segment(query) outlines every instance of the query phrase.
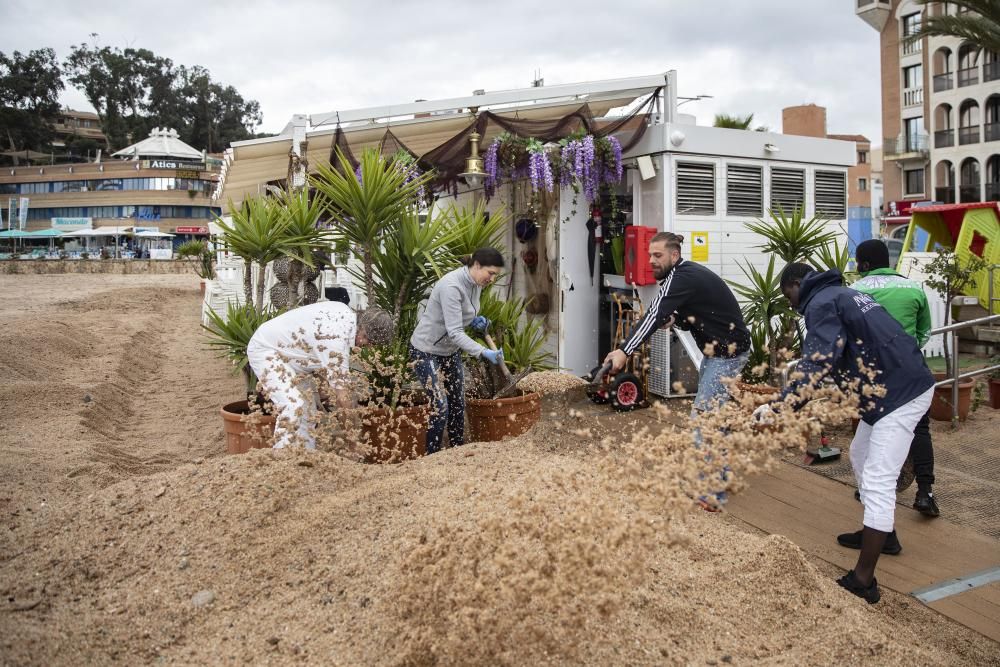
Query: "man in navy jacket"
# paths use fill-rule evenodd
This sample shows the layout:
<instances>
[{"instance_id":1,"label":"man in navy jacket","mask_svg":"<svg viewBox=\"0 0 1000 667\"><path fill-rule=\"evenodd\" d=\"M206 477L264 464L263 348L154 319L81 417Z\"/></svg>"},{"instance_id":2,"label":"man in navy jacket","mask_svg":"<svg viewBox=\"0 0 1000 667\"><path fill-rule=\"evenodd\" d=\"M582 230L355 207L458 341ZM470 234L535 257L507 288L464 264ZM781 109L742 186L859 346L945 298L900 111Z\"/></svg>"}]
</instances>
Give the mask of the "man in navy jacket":
<instances>
[{"instance_id":1,"label":"man in navy jacket","mask_svg":"<svg viewBox=\"0 0 1000 667\"><path fill-rule=\"evenodd\" d=\"M880 597L874 571L880 553L897 554L901 550L894 529L895 486L918 421L929 408L935 382L914 339L871 296L844 287L841 273L835 269L820 273L807 264L793 263L786 267L781 276L781 289L791 305L804 315L807 333L798 370L802 375L782 391L781 400L758 408L753 415L759 420L767 420L769 412L787 404L799 410L807 399L797 399L804 386L815 386L829 375L842 385L858 380L861 393L860 423L850 447L850 456L864 507L863 530L838 536L839 544L861 550L855 568L837 582L848 591L874 604Z\"/></svg>"}]
</instances>

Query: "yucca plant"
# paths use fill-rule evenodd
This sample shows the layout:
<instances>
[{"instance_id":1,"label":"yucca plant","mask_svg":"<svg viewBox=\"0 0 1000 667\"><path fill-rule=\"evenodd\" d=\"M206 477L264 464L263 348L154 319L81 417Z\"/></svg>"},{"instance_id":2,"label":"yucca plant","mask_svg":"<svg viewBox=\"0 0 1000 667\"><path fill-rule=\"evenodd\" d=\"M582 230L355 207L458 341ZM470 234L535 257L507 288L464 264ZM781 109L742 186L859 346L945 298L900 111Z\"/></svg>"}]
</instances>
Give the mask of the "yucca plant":
<instances>
[{"instance_id":1,"label":"yucca plant","mask_svg":"<svg viewBox=\"0 0 1000 667\"><path fill-rule=\"evenodd\" d=\"M278 207L278 214L284 222L285 239L280 248L280 252L289 258L289 268L285 283L288 289L288 303L276 305L288 308L300 305L305 277L305 266L315 266L315 256L329 249L332 244L332 234L320 224L325 207L320 197L310 196L308 189L295 192L280 191L273 204Z\"/></svg>"},{"instance_id":2,"label":"yucca plant","mask_svg":"<svg viewBox=\"0 0 1000 667\"><path fill-rule=\"evenodd\" d=\"M487 214L484 201L480 201L473 208L459 207L453 203L439 214L447 225L457 230L456 235L448 240L448 249L456 261L463 256L471 255L475 250L485 247L498 248L503 246L503 236L511 219L505 208L501 207L491 213Z\"/></svg>"},{"instance_id":3,"label":"yucca plant","mask_svg":"<svg viewBox=\"0 0 1000 667\"><path fill-rule=\"evenodd\" d=\"M762 272L749 263L738 265L746 278L746 283L726 280L743 303L741 308L744 319L751 332L751 358L748 362L747 369L762 364L762 359L768 362L769 370L762 379L768 382L779 362L777 357L779 349L793 345L792 335L796 330L794 324L797 315L790 307L780 288L780 271L776 268L775 256L771 254L766 270Z\"/></svg>"},{"instance_id":4,"label":"yucca plant","mask_svg":"<svg viewBox=\"0 0 1000 667\"><path fill-rule=\"evenodd\" d=\"M836 269L840 271L848 285L858 278L857 274L848 270L850 259L847 244L842 247L836 239L833 242L820 247L813 254L811 262L817 270L827 270Z\"/></svg>"},{"instance_id":5,"label":"yucca plant","mask_svg":"<svg viewBox=\"0 0 1000 667\"><path fill-rule=\"evenodd\" d=\"M177 250L178 257L190 261L196 274L203 280L210 280L215 278L214 265L215 254L204 241L190 240L180 245Z\"/></svg>"},{"instance_id":6,"label":"yucca plant","mask_svg":"<svg viewBox=\"0 0 1000 667\"><path fill-rule=\"evenodd\" d=\"M260 196L247 199L238 208L229 202L232 225L217 217L216 222L223 231L223 243L229 250L244 260L244 287L246 303L254 304L259 312L263 312L265 269L268 263L291 252L294 241L286 232L291 221L282 213L280 204L270 197ZM257 264L259 268L255 290L252 284L252 264Z\"/></svg>"},{"instance_id":7,"label":"yucca plant","mask_svg":"<svg viewBox=\"0 0 1000 667\"><path fill-rule=\"evenodd\" d=\"M249 364L247 356L247 347L253 335L261 325L278 315L281 311L269 308L259 312L250 302L242 305L229 303L225 318L208 308L209 324L201 327L209 334L205 343L217 351L220 355L230 360L236 368L236 372L242 373L248 395L255 394L258 380Z\"/></svg>"},{"instance_id":8,"label":"yucca plant","mask_svg":"<svg viewBox=\"0 0 1000 667\"><path fill-rule=\"evenodd\" d=\"M505 300L495 294L493 288L486 288L482 294L479 313L491 321L489 332L496 345L503 350L505 361L512 372L516 373L526 369L547 370L554 368L551 355L544 350L545 332L541 321L525 318L525 303L523 299L517 298ZM474 377L489 378L487 382L474 382L470 388L473 394L484 394L477 397L484 398L493 395L489 388L499 389L502 382L495 369L484 361L480 361L478 366L473 366Z\"/></svg>"},{"instance_id":9,"label":"yucca plant","mask_svg":"<svg viewBox=\"0 0 1000 667\"><path fill-rule=\"evenodd\" d=\"M745 228L767 239L765 243L756 247L778 256L785 264L806 261L819 249L837 238L836 232L826 230L827 219L817 215L805 221L803 209L799 206L788 216L780 205L777 210L769 209L770 220L759 219L744 224Z\"/></svg>"},{"instance_id":10,"label":"yucca plant","mask_svg":"<svg viewBox=\"0 0 1000 667\"><path fill-rule=\"evenodd\" d=\"M429 186L434 176L432 171L412 178L405 166L398 169L394 160L386 160L376 149L366 149L362 155L358 174L346 167L340 168L320 163L317 167L317 174L309 180L321 198L325 210L333 223L331 230L334 240L346 240L354 253L362 262L362 285L369 303L376 303L375 251L384 239L393 234L405 214L419 206L420 191ZM337 157L339 165L349 165L348 160L338 148Z\"/></svg>"}]
</instances>

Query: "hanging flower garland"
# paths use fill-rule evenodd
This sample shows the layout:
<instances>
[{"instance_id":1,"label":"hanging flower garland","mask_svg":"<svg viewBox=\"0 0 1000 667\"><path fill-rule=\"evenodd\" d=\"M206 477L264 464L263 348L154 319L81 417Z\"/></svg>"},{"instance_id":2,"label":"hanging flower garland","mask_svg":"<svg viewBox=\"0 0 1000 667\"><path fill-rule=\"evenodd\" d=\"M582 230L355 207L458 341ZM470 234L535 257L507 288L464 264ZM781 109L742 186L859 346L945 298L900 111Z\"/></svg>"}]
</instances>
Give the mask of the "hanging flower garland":
<instances>
[{"instance_id":1,"label":"hanging flower garland","mask_svg":"<svg viewBox=\"0 0 1000 667\"><path fill-rule=\"evenodd\" d=\"M598 137L581 132L565 138L557 144L543 144L540 140L532 138L526 139L507 133L500 134L487 148L484 159L486 196L491 198L497 186L505 179L528 178L534 192L554 192L557 176L559 186L582 190L589 203L599 199L601 187L619 184L623 174L621 145L614 136Z\"/></svg>"}]
</instances>

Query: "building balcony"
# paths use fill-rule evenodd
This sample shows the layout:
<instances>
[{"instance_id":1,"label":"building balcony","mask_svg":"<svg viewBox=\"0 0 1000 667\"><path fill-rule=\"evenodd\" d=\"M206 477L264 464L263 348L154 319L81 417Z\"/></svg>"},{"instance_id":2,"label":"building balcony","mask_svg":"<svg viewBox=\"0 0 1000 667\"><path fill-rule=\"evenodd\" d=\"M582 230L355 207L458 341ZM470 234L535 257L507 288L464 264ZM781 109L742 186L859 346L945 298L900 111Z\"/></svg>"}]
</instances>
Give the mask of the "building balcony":
<instances>
[{"instance_id":1,"label":"building balcony","mask_svg":"<svg viewBox=\"0 0 1000 667\"><path fill-rule=\"evenodd\" d=\"M941 92L953 89L954 87L954 80L952 72L936 75L933 78L933 92Z\"/></svg>"},{"instance_id":2,"label":"building balcony","mask_svg":"<svg viewBox=\"0 0 1000 667\"><path fill-rule=\"evenodd\" d=\"M929 154L929 143L927 134L919 134L919 135L908 137L904 135L894 138L883 138L883 151L885 157L895 159L920 158L926 159Z\"/></svg>"},{"instance_id":3,"label":"building balcony","mask_svg":"<svg viewBox=\"0 0 1000 667\"><path fill-rule=\"evenodd\" d=\"M901 49L901 53L903 56L916 55L922 53L922 42L918 41L912 43L905 41L905 36L900 43Z\"/></svg>"},{"instance_id":4,"label":"building balcony","mask_svg":"<svg viewBox=\"0 0 1000 667\"><path fill-rule=\"evenodd\" d=\"M972 126L968 127L960 127L958 131L959 139L959 145L966 145L978 143L980 142L980 128L977 126Z\"/></svg>"},{"instance_id":5,"label":"building balcony","mask_svg":"<svg viewBox=\"0 0 1000 667\"><path fill-rule=\"evenodd\" d=\"M988 82L996 80L1000 80L1000 61L983 64L983 81Z\"/></svg>"},{"instance_id":6,"label":"building balcony","mask_svg":"<svg viewBox=\"0 0 1000 667\"><path fill-rule=\"evenodd\" d=\"M892 3L888 0L857 0L856 7L856 15L867 23L877 31L881 32L885 25L891 13L892 7Z\"/></svg>"},{"instance_id":7,"label":"building balcony","mask_svg":"<svg viewBox=\"0 0 1000 667\"><path fill-rule=\"evenodd\" d=\"M985 184L985 201L1000 201L1000 182L990 182Z\"/></svg>"},{"instance_id":8,"label":"building balcony","mask_svg":"<svg viewBox=\"0 0 1000 667\"><path fill-rule=\"evenodd\" d=\"M960 203L971 203L980 202L980 187L977 183L976 185L963 185L959 187L960 197Z\"/></svg>"},{"instance_id":9,"label":"building balcony","mask_svg":"<svg viewBox=\"0 0 1000 667\"><path fill-rule=\"evenodd\" d=\"M934 148L945 148L955 146L955 133L953 129L946 129L944 130L939 130L934 132Z\"/></svg>"},{"instance_id":10,"label":"building balcony","mask_svg":"<svg viewBox=\"0 0 1000 667\"><path fill-rule=\"evenodd\" d=\"M918 106L923 105L923 91L922 86L918 88L914 88L903 90L903 108Z\"/></svg>"},{"instance_id":11,"label":"building balcony","mask_svg":"<svg viewBox=\"0 0 1000 667\"><path fill-rule=\"evenodd\" d=\"M964 87L979 84L979 71L977 67L973 67L971 68L960 69L957 71L958 79L958 87Z\"/></svg>"},{"instance_id":12,"label":"building balcony","mask_svg":"<svg viewBox=\"0 0 1000 667\"><path fill-rule=\"evenodd\" d=\"M995 123L987 123L983 125L984 133L984 141L987 142L1000 140L1000 122Z\"/></svg>"},{"instance_id":13,"label":"building balcony","mask_svg":"<svg viewBox=\"0 0 1000 667\"><path fill-rule=\"evenodd\" d=\"M937 201L946 204L951 204L955 203L955 191L954 187L937 187L935 190L935 201Z\"/></svg>"}]
</instances>

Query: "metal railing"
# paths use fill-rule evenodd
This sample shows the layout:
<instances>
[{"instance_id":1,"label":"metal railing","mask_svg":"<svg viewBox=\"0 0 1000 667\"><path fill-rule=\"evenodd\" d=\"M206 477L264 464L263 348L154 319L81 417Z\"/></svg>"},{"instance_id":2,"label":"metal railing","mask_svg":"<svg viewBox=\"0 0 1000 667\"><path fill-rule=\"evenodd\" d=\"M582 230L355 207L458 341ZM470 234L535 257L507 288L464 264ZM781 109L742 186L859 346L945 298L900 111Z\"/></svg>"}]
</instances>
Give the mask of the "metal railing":
<instances>
[{"instance_id":1,"label":"metal railing","mask_svg":"<svg viewBox=\"0 0 1000 667\"><path fill-rule=\"evenodd\" d=\"M979 84L979 72L978 67L970 67L968 68L964 68L957 70L958 76L958 86L962 87Z\"/></svg>"},{"instance_id":2,"label":"metal railing","mask_svg":"<svg viewBox=\"0 0 1000 667\"><path fill-rule=\"evenodd\" d=\"M934 133L934 148L943 148L955 146L955 130L948 128L950 129L936 130Z\"/></svg>"},{"instance_id":3,"label":"metal railing","mask_svg":"<svg viewBox=\"0 0 1000 667\"><path fill-rule=\"evenodd\" d=\"M952 73L948 72L942 74L934 75L932 80L933 82L933 92L941 92L954 88L954 79Z\"/></svg>"}]
</instances>

